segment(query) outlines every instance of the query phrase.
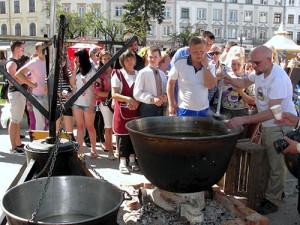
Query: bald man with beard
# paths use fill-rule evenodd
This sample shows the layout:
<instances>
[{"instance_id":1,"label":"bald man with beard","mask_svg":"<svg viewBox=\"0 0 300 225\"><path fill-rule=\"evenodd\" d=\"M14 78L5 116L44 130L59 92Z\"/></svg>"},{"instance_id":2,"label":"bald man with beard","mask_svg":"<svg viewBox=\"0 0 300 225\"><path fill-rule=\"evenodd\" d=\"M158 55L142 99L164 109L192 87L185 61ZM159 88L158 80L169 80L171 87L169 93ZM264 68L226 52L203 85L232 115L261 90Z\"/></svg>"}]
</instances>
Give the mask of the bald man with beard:
<instances>
[{"instance_id":1,"label":"bald man with beard","mask_svg":"<svg viewBox=\"0 0 300 225\"><path fill-rule=\"evenodd\" d=\"M237 127L246 124L251 124L262 123L262 144L265 149L265 160L269 163L270 169L270 173L264 199L260 203L256 210L261 214L265 215L277 211L282 199L284 189L285 173L285 168L284 159L282 154L278 154L274 148L273 142L283 137L282 129L286 133L293 128L289 126L283 126L281 127L275 123L270 107L274 105L281 105L283 111L296 115L295 107L292 98L293 90L291 80L283 69L278 65L273 63L272 58L272 50L264 46L257 46L250 54L250 61L255 72L244 78L239 79L235 78L225 77L225 81L239 88L246 88L254 83L255 85L255 95L258 114L232 118L228 123L228 127L231 128Z\"/></svg>"}]
</instances>

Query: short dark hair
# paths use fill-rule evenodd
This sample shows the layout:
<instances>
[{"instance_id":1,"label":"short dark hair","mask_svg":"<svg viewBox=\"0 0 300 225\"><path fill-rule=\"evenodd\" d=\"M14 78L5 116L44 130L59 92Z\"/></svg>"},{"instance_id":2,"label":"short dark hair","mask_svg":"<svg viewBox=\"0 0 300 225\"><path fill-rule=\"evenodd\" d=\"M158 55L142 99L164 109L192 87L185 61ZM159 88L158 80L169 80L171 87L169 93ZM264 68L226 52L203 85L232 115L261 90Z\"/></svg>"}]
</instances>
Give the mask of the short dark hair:
<instances>
[{"instance_id":1,"label":"short dark hair","mask_svg":"<svg viewBox=\"0 0 300 225\"><path fill-rule=\"evenodd\" d=\"M135 54L131 51L127 50L123 53L122 53L120 57L119 58L119 62L122 67L123 69L124 67L124 61L128 58L136 58Z\"/></svg>"},{"instance_id":2,"label":"short dark hair","mask_svg":"<svg viewBox=\"0 0 300 225\"><path fill-rule=\"evenodd\" d=\"M207 37L212 40L215 40L215 37L213 33L209 31L204 31L202 35L203 38L207 38Z\"/></svg>"},{"instance_id":3,"label":"short dark hair","mask_svg":"<svg viewBox=\"0 0 300 225\"><path fill-rule=\"evenodd\" d=\"M189 41L189 47L191 47L193 45L202 44L206 44L206 41L201 37L197 36L193 36Z\"/></svg>"},{"instance_id":4,"label":"short dark hair","mask_svg":"<svg viewBox=\"0 0 300 225\"><path fill-rule=\"evenodd\" d=\"M14 41L10 43L11 51L14 52L15 48L18 47L22 46L24 43L25 42L19 41Z\"/></svg>"}]
</instances>

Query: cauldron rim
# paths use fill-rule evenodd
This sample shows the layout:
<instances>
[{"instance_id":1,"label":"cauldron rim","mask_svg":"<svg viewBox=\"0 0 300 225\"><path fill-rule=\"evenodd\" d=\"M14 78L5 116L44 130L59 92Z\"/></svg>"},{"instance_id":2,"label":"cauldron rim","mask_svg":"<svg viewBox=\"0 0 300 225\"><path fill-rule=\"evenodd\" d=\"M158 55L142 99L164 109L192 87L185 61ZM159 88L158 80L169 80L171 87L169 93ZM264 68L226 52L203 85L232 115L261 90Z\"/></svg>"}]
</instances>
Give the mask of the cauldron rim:
<instances>
[{"instance_id":1,"label":"cauldron rim","mask_svg":"<svg viewBox=\"0 0 300 225\"><path fill-rule=\"evenodd\" d=\"M240 133L242 132L243 128L242 126L232 129L227 129L228 133L221 135L202 136L200 137L184 137L167 135L155 134L148 132L143 131L139 131L130 127L131 125L132 124L142 120L155 120L160 121L164 118L173 118L175 117L168 116L157 116L155 117L145 117L132 120L126 123L126 127L130 132L138 134L144 136L162 139L166 139L187 140L205 140L218 139L222 139L225 137L229 138L227 137L235 136ZM213 123L224 123L225 121L222 122L214 119L211 117L192 117L186 116L182 117L176 116L177 121L178 119L183 120L190 120L205 121Z\"/></svg>"},{"instance_id":2,"label":"cauldron rim","mask_svg":"<svg viewBox=\"0 0 300 225\"><path fill-rule=\"evenodd\" d=\"M88 219L78 221L74 222L61 222L58 224L75 224L73 225L80 223L80 224L87 223L106 216L115 211L119 209L124 200L124 195L120 189L116 186L104 180L97 179L92 177L80 176L56 176L50 178L59 179L64 179L73 178L77 179L81 178L85 179L96 180L99 182L106 183L112 186L112 187L120 192L120 202L113 208L100 216L95 216ZM39 180L43 180L47 179L47 177L44 177L33 180L30 180L20 184L8 189L4 195L1 201L1 207L4 213L11 218L18 220L21 222L25 222L28 223L29 219L25 219L21 217L9 212L4 206L4 202L5 198L8 192L12 191L22 185L27 185L33 182L35 182ZM38 222L34 224L53 225L53 223L47 223L39 221L36 221Z\"/></svg>"}]
</instances>

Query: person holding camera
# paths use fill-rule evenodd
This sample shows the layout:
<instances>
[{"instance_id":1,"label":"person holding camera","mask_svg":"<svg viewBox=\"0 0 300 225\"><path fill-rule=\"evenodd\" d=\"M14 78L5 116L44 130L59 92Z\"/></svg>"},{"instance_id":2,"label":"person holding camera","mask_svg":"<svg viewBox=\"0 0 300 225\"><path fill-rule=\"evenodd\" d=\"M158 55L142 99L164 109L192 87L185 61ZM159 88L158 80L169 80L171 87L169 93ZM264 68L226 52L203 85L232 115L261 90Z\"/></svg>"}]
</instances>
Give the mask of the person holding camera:
<instances>
[{"instance_id":1,"label":"person holding camera","mask_svg":"<svg viewBox=\"0 0 300 225\"><path fill-rule=\"evenodd\" d=\"M296 111L292 100L293 90L291 81L287 74L279 65L273 64L272 50L264 46L257 46L250 54L250 61L255 72L243 78L232 78L228 76L224 77L225 81L238 88L246 88L254 83L255 85L255 95L258 112L257 114L238 117L235 117L228 121L227 127L232 128L237 127L245 124L262 123L262 144L266 152L266 159L268 162L270 170L267 187L265 194L265 199L262 200L257 208L257 212L264 215L277 211L282 199L284 189L285 173L285 166L284 159L282 154L277 154L273 142L285 136L283 135L293 128L289 126L280 126L274 122L274 118L270 107L276 105L281 105L281 108L290 113L296 116Z\"/></svg>"},{"instance_id":2,"label":"person holding camera","mask_svg":"<svg viewBox=\"0 0 300 225\"><path fill-rule=\"evenodd\" d=\"M300 141L296 141L298 140L292 137L294 136L288 135L287 134L284 138L285 142L286 141L284 146L288 146L284 148L283 147L282 152L284 154L295 154L300 153ZM293 114L285 112L283 112L282 115L282 119L276 121L276 124L281 125L286 125L296 127L294 128L299 129L300 127L300 121L299 117Z\"/></svg>"}]
</instances>

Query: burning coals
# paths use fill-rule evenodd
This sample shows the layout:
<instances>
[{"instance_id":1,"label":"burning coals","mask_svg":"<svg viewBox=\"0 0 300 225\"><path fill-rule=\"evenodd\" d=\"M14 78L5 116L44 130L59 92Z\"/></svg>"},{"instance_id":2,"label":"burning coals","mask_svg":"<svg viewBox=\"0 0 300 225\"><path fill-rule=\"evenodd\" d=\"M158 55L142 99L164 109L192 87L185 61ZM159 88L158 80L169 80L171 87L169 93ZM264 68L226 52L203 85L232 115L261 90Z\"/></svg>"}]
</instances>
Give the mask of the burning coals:
<instances>
[{"instance_id":1,"label":"burning coals","mask_svg":"<svg viewBox=\"0 0 300 225\"><path fill-rule=\"evenodd\" d=\"M133 224L138 225L187 225L191 223L184 218L180 216L180 212L169 212L157 206L151 201L146 202L144 201L143 205L138 209L125 212L126 208L119 216L119 221L118 221L120 225L125 225L123 224L129 225ZM218 203L216 201L207 199L206 202L205 207L202 211L204 215L204 221L201 223L195 223L201 225L222 225L224 222L236 218L232 214Z\"/></svg>"}]
</instances>

